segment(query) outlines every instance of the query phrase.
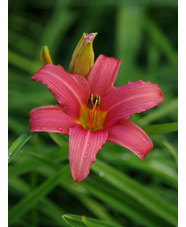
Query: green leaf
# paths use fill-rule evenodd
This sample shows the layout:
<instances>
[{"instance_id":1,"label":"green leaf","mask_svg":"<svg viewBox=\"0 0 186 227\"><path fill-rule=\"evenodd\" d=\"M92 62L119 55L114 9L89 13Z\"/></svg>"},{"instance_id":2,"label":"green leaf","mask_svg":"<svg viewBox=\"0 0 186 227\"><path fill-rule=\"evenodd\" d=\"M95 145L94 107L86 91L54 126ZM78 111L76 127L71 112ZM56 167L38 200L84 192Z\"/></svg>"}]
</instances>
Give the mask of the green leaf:
<instances>
[{"instance_id":1,"label":"green leaf","mask_svg":"<svg viewBox=\"0 0 186 227\"><path fill-rule=\"evenodd\" d=\"M135 170L140 171L143 175L146 174L151 176L152 178L157 177L160 182L165 183L171 186L172 187L177 188L178 186L177 171L172 167L168 165L165 161L161 162L158 159L160 159L159 155L157 159L152 158L146 159L142 162L139 158L135 156L129 151L125 150L117 151L117 155L115 152L111 152L111 151L108 146L108 152L103 152L99 154L102 160L106 162L112 163L119 168L125 166L125 167L128 171L131 170ZM167 162L168 157L164 158ZM117 145L116 148L117 150Z\"/></svg>"},{"instance_id":2,"label":"green leaf","mask_svg":"<svg viewBox=\"0 0 186 227\"><path fill-rule=\"evenodd\" d=\"M66 212L64 211L66 210L61 209L61 207L60 207L51 200L47 198L43 198L40 202L38 208L41 212L51 218L58 224L60 223L64 225L64 221L61 218L61 214ZM13 178L9 178L8 184L9 188L10 191L16 194L18 193L21 194L27 194L30 192L30 188L28 184L20 178L16 177ZM26 226L25 224L24 226Z\"/></svg>"},{"instance_id":3,"label":"green leaf","mask_svg":"<svg viewBox=\"0 0 186 227\"><path fill-rule=\"evenodd\" d=\"M176 122L172 123L168 123L162 124L151 125L143 127L142 127L145 132L149 135L160 134L173 132L178 131L178 123Z\"/></svg>"},{"instance_id":4,"label":"green leaf","mask_svg":"<svg viewBox=\"0 0 186 227\"><path fill-rule=\"evenodd\" d=\"M61 181L69 174L69 165L65 165L67 166L62 167L57 173L49 178L36 188L33 190L20 201L13 207L9 210L9 224L13 223L16 219L18 219L23 215L48 193Z\"/></svg>"},{"instance_id":5,"label":"green leaf","mask_svg":"<svg viewBox=\"0 0 186 227\"><path fill-rule=\"evenodd\" d=\"M94 225L89 222L85 216L82 216L81 219L84 224L88 227L95 227L95 225Z\"/></svg>"},{"instance_id":6,"label":"green leaf","mask_svg":"<svg viewBox=\"0 0 186 227\"><path fill-rule=\"evenodd\" d=\"M55 11L55 12L51 18L50 22L48 24L43 32L41 39L40 48L44 45L42 44L47 44L47 45L51 51L51 55L53 59L53 53L57 54L56 53L60 44L63 40L64 35L66 34L69 27L73 23L76 18L76 14L73 11L69 10L63 6L64 1L56 1L56 8L64 7L63 8L62 14L60 10Z\"/></svg>"},{"instance_id":7,"label":"green leaf","mask_svg":"<svg viewBox=\"0 0 186 227\"><path fill-rule=\"evenodd\" d=\"M125 5L127 7L128 5L141 6L162 6L169 7L167 6L176 7L178 6L178 2L173 0L163 0L159 1L155 0L138 0L136 4L136 0L114 0L116 1L110 0L101 0L87 1L81 0L83 1L74 1L73 4L75 6L85 6L90 7L95 6L100 6L104 7L111 6L120 7L123 5ZM130 25L130 20L129 23Z\"/></svg>"},{"instance_id":8,"label":"green leaf","mask_svg":"<svg viewBox=\"0 0 186 227\"><path fill-rule=\"evenodd\" d=\"M97 181L93 179L88 178L86 181L82 183L85 189L99 200L100 200L110 209L114 210L120 214L124 215L124 217L126 216L132 220L134 219L134 222L139 225L149 227L163 226L166 227L170 226L170 224L160 218L148 209L144 207L142 208L141 204L141 200L136 201L136 200L130 197L125 193L123 193L119 190L114 188L108 183Z\"/></svg>"},{"instance_id":9,"label":"green leaf","mask_svg":"<svg viewBox=\"0 0 186 227\"><path fill-rule=\"evenodd\" d=\"M69 191L77 197L84 205L85 206L90 210L98 217L101 219L106 220L104 221L109 221L113 223L115 222L106 210L104 206L94 200L90 198L86 195L80 195L79 191L77 192L70 188L69 188L68 184L65 184L66 187L67 186L67 190ZM55 169L59 169L61 166L61 165L55 162L48 158L38 154L31 152L27 152L24 154L28 154L40 161L46 164ZM64 186L64 184L62 185Z\"/></svg>"},{"instance_id":10,"label":"green leaf","mask_svg":"<svg viewBox=\"0 0 186 227\"><path fill-rule=\"evenodd\" d=\"M92 170L98 174L99 175L100 171L104 173L103 179L113 185L120 190L124 192L137 200L141 199L141 204L146 207L148 208L156 214L161 217L168 221L170 223L176 225L177 223L177 207L169 203L154 193L153 191L137 182L129 177L123 173L108 165L103 162L97 160L95 164L92 166Z\"/></svg>"},{"instance_id":11,"label":"green leaf","mask_svg":"<svg viewBox=\"0 0 186 227\"><path fill-rule=\"evenodd\" d=\"M62 135L58 133L49 133L51 132L48 133L52 139L58 146L62 148L66 148L68 146L68 142L64 140Z\"/></svg>"},{"instance_id":12,"label":"green leaf","mask_svg":"<svg viewBox=\"0 0 186 227\"><path fill-rule=\"evenodd\" d=\"M10 163L10 162L17 153L28 140L32 137L33 133L27 132L25 133L24 133L21 135L13 142L8 151L8 163Z\"/></svg>"},{"instance_id":13,"label":"green leaf","mask_svg":"<svg viewBox=\"0 0 186 227\"><path fill-rule=\"evenodd\" d=\"M93 196L89 196L90 190L86 190L86 188L81 184L74 184L71 179L69 179L66 181L61 183L61 186L71 193L74 197L75 197L89 210L98 218L107 222L109 222L114 224L118 224L116 221L109 212L105 206L102 202L96 201L98 200L91 197ZM99 198L98 196L97 198Z\"/></svg>"},{"instance_id":14,"label":"green leaf","mask_svg":"<svg viewBox=\"0 0 186 227\"><path fill-rule=\"evenodd\" d=\"M74 193L77 198L78 199L79 199L81 203L91 211L94 215L102 220L112 223L117 224L117 223L113 218L111 214L107 211L107 207L106 207L100 202L99 202L95 199L93 199L89 196L84 195L83 193L81 196L79 192L76 193ZM63 185L64 187L64 184Z\"/></svg>"},{"instance_id":15,"label":"green leaf","mask_svg":"<svg viewBox=\"0 0 186 227\"><path fill-rule=\"evenodd\" d=\"M178 167L178 154L175 149L172 145L172 144L167 141L169 140L163 140L162 143L169 151L171 153L175 160Z\"/></svg>"},{"instance_id":16,"label":"green leaf","mask_svg":"<svg viewBox=\"0 0 186 227\"><path fill-rule=\"evenodd\" d=\"M61 149L53 150L50 146L51 151L48 153L44 155L43 155L40 154L36 155L32 152L23 152L22 155L26 160L20 162L19 160L15 160L19 162L18 163L17 165L11 165L9 168L9 177L11 177L27 173L28 172L33 171L46 164L49 165L50 165L56 169L59 167L59 164L57 163L68 160L68 157L67 152ZM45 146L41 149L47 150L46 146ZM28 158L25 158L29 156L33 156Z\"/></svg>"},{"instance_id":17,"label":"green leaf","mask_svg":"<svg viewBox=\"0 0 186 227\"><path fill-rule=\"evenodd\" d=\"M28 59L28 58L19 54L18 53L11 50L9 50L8 53L8 57L9 63L19 69L29 73L33 73L37 71L41 66L42 65L38 62L33 62L33 60L32 59Z\"/></svg>"},{"instance_id":18,"label":"green leaf","mask_svg":"<svg viewBox=\"0 0 186 227\"><path fill-rule=\"evenodd\" d=\"M83 194L82 196L79 192L80 191L75 191L74 188L70 188L69 185L70 184L65 184L66 180L63 184L63 186L65 186L67 190L68 191L69 191L79 199L81 203L83 203L85 207L86 207L90 210L98 217L103 220L113 222L111 223L115 223L115 220L111 217L107 211L104 206L88 196ZM53 161L46 157L36 154L32 152L27 152L24 154L28 154L40 161L41 161L41 166L42 162L46 164L55 169L59 169L59 168L61 165ZM47 176L47 172L45 171L46 176ZM51 170L48 171L51 173Z\"/></svg>"},{"instance_id":19,"label":"green leaf","mask_svg":"<svg viewBox=\"0 0 186 227\"><path fill-rule=\"evenodd\" d=\"M113 224L112 224L102 221L91 218L88 218L84 216L74 215L70 214L66 214L62 216L65 221L70 225L68 226L80 227L84 226L91 227L121 227L121 226Z\"/></svg>"},{"instance_id":20,"label":"green leaf","mask_svg":"<svg viewBox=\"0 0 186 227\"><path fill-rule=\"evenodd\" d=\"M146 16L146 17L144 21L145 22L144 24L148 34L151 38L154 43L156 44L157 48L159 48L164 54L170 62L170 63L176 63L177 65L178 57L177 52L173 47L170 42L166 37L162 31L159 28L156 23L155 23L150 19L151 18Z\"/></svg>"},{"instance_id":21,"label":"green leaf","mask_svg":"<svg viewBox=\"0 0 186 227\"><path fill-rule=\"evenodd\" d=\"M117 9L116 24L116 51L117 57L118 59L122 59L125 63L126 64L121 64L120 67L119 73L117 77L115 85L119 86L120 85L126 83L127 81L137 79L132 76L134 76L133 71L135 69L136 59L139 49L141 41L142 32L143 20L143 10L141 7L137 7L133 5L128 5L128 7L127 8L124 4L122 7L122 5Z\"/></svg>"},{"instance_id":22,"label":"green leaf","mask_svg":"<svg viewBox=\"0 0 186 227\"><path fill-rule=\"evenodd\" d=\"M58 163L54 161L49 158L45 157L47 156L42 155L32 152L25 152L25 154L27 154L46 164L58 170L59 169L61 168L61 165Z\"/></svg>"},{"instance_id":23,"label":"green leaf","mask_svg":"<svg viewBox=\"0 0 186 227\"><path fill-rule=\"evenodd\" d=\"M142 126L146 126L147 125L151 122L158 119L163 117L165 116L169 116L173 112L177 111L178 105L178 99L176 98L166 103L159 104L161 105L158 107L150 113L147 115L143 117L140 120L139 119L137 123Z\"/></svg>"}]
</instances>

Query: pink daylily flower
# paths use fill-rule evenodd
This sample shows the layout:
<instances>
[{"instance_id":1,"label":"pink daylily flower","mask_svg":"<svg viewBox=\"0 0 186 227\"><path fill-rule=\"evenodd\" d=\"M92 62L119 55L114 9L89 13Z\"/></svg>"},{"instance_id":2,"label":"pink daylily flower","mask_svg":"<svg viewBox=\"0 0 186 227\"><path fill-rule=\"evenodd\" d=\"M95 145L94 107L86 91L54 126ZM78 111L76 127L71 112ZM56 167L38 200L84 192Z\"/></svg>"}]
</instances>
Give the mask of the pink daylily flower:
<instances>
[{"instance_id":1,"label":"pink daylily flower","mask_svg":"<svg viewBox=\"0 0 186 227\"><path fill-rule=\"evenodd\" d=\"M42 83L47 87L59 104L44 106L33 109L30 113L30 132L42 131L51 132L57 132L65 135L69 135L69 158L71 175L74 181L81 182L88 176L92 163L96 161L96 155L106 141L112 142L120 145L134 152L142 161L152 148L153 144L147 134L139 127L127 119L134 113L139 113L149 109L157 105L163 101L162 93L158 85L146 82L140 80L136 82L130 82L120 87L113 87L121 61L117 60L112 57L108 57L100 55L94 64L86 80L82 75L67 73L62 66L48 64L44 66L33 75L31 79Z\"/></svg>"}]
</instances>

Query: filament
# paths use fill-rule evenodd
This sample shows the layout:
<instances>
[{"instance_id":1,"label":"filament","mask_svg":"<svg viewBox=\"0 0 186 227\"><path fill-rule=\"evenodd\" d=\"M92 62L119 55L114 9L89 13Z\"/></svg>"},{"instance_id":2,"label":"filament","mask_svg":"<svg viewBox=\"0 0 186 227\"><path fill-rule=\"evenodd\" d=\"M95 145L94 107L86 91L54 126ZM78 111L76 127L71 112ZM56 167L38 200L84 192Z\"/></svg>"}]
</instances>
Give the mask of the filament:
<instances>
[{"instance_id":1,"label":"filament","mask_svg":"<svg viewBox=\"0 0 186 227\"><path fill-rule=\"evenodd\" d=\"M100 109L99 108L100 100L100 96L96 95L97 96L93 96L93 94L91 94L87 101L87 109L88 109L87 113L87 117L86 124L87 128L94 130L99 129L102 127L103 121L102 113Z\"/></svg>"}]
</instances>

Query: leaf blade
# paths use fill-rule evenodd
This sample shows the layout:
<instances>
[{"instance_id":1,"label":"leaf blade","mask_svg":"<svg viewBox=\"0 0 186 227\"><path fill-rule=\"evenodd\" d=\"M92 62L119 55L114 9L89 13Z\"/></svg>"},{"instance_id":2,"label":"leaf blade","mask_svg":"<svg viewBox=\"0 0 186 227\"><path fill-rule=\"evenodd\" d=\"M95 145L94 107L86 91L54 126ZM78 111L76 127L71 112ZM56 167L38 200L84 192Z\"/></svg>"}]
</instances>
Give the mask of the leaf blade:
<instances>
[{"instance_id":1,"label":"leaf blade","mask_svg":"<svg viewBox=\"0 0 186 227\"><path fill-rule=\"evenodd\" d=\"M12 223L23 215L34 205L48 193L63 179L69 174L69 165L65 165L67 166L62 167L57 173L53 175L48 179L41 184L27 195L13 207L9 210L9 221L10 225Z\"/></svg>"},{"instance_id":2,"label":"leaf blade","mask_svg":"<svg viewBox=\"0 0 186 227\"><path fill-rule=\"evenodd\" d=\"M143 127L142 127L145 132L149 135L160 134L174 132L178 131L178 123L176 122L172 123L168 123L162 124L151 125Z\"/></svg>"},{"instance_id":3,"label":"leaf blade","mask_svg":"<svg viewBox=\"0 0 186 227\"><path fill-rule=\"evenodd\" d=\"M177 207L169 203L153 193L153 191L148 189L139 183L131 179L131 178L103 162L97 160L95 164L92 166L92 170L96 173L99 174L100 172L104 172L104 179L108 182L112 183L117 188L138 200L139 198L142 201L144 206L150 209L155 213L166 220L170 223L176 225L177 223Z\"/></svg>"},{"instance_id":4,"label":"leaf blade","mask_svg":"<svg viewBox=\"0 0 186 227\"><path fill-rule=\"evenodd\" d=\"M71 214L65 214L61 217L71 226L81 226L79 227L83 226L96 227L122 227L119 225L111 224L107 222L101 221L96 219L90 218L88 218L84 216L75 215Z\"/></svg>"},{"instance_id":5,"label":"leaf blade","mask_svg":"<svg viewBox=\"0 0 186 227\"><path fill-rule=\"evenodd\" d=\"M13 158L22 147L28 140L32 137L33 133L27 132L22 134L13 142L8 151L8 163L10 163Z\"/></svg>"}]
</instances>

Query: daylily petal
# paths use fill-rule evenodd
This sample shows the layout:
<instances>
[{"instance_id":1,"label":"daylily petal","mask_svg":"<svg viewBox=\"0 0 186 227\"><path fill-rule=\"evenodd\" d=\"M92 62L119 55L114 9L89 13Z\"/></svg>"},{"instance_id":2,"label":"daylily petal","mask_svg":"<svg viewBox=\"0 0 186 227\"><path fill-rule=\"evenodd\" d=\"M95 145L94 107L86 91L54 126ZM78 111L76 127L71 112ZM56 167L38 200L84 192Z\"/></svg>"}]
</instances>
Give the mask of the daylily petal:
<instances>
[{"instance_id":1,"label":"daylily petal","mask_svg":"<svg viewBox=\"0 0 186 227\"><path fill-rule=\"evenodd\" d=\"M105 126L109 126L121 119L128 119L132 113L139 113L147 110L157 105L163 101L164 97L161 96L162 93L160 89L157 84L153 84L150 82L145 82L140 80L136 82L129 82L125 85L120 87L114 87L110 93L102 98L101 101L101 109L106 111L107 113L106 119L105 122Z\"/></svg>"},{"instance_id":2,"label":"daylily petal","mask_svg":"<svg viewBox=\"0 0 186 227\"><path fill-rule=\"evenodd\" d=\"M91 91L94 95L98 95L101 96L107 94L112 88L116 78L121 61L119 60L117 60L112 57L107 57L103 55L99 55L92 68L87 78L88 81L91 89Z\"/></svg>"},{"instance_id":3,"label":"daylily petal","mask_svg":"<svg viewBox=\"0 0 186 227\"><path fill-rule=\"evenodd\" d=\"M77 125L70 129L69 134L69 155L70 169L73 180L79 182L83 181L88 175L91 167L92 163L96 161L96 156L97 152L101 149L103 144L105 143L107 139L108 133L106 130L98 130L96 131L86 130L82 127L83 126Z\"/></svg>"},{"instance_id":4,"label":"daylily petal","mask_svg":"<svg viewBox=\"0 0 186 227\"><path fill-rule=\"evenodd\" d=\"M90 94L90 91L88 83L85 78L79 75L75 74L70 74L65 71L60 65L57 66L55 65L48 64L44 66L39 70L29 79L34 80L35 80L44 84L50 91L58 102L64 107L64 111L65 111L70 115L75 118L79 117L80 108L81 104L86 104L87 102L87 98Z\"/></svg>"},{"instance_id":5,"label":"daylily petal","mask_svg":"<svg viewBox=\"0 0 186 227\"><path fill-rule=\"evenodd\" d=\"M75 121L64 112L62 107L59 105L50 105L46 106L42 106L31 110L30 115L30 121L29 119L30 126L30 130L31 132L38 131L57 132L63 134L68 134L69 132L69 128L75 125Z\"/></svg>"},{"instance_id":6,"label":"daylily petal","mask_svg":"<svg viewBox=\"0 0 186 227\"><path fill-rule=\"evenodd\" d=\"M149 152L151 150L153 146L152 142L148 136L142 129L132 122L131 122L127 120L122 120L118 122L111 127L109 129L108 137L108 141L115 143L124 147L130 150L136 154L139 158L143 160L144 158Z\"/></svg>"}]
</instances>

